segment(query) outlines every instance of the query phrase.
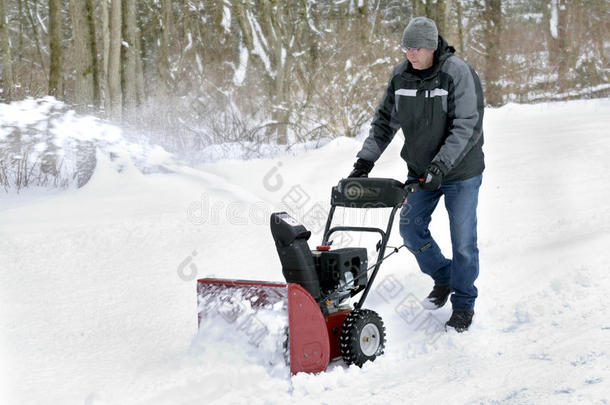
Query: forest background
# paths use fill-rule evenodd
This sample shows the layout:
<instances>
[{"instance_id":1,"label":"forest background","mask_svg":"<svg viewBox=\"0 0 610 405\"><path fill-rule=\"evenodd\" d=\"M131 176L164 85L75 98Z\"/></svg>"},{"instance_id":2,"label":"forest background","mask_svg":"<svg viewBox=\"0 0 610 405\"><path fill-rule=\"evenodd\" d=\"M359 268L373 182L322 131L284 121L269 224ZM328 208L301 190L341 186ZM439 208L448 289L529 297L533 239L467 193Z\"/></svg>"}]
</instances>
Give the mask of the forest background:
<instances>
[{"instance_id":1,"label":"forest background","mask_svg":"<svg viewBox=\"0 0 610 405\"><path fill-rule=\"evenodd\" d=\"M481 76L487 106L583 98L607 97L610 92L608 57L610 24L609 0L340 0L139 0L0 0L1 102L52 96L71 109L112 121L179 156L192 158L213 145L239 144L251 158L259 155L262 145L291 145L323 142L339 136L353 137L365 132L390 75L391 68L406 57L399 47L401 33L412 16L427 15L436 21L440 33ZM9 184L7 173L37 146L28 140L28 131L20 129L0 138L0 184ZM42 155L39 176L60 171L60 164L50 145ZM94 146L84 141L78 145L84 156L94 156Z\"/></svg>"}]
</instances>

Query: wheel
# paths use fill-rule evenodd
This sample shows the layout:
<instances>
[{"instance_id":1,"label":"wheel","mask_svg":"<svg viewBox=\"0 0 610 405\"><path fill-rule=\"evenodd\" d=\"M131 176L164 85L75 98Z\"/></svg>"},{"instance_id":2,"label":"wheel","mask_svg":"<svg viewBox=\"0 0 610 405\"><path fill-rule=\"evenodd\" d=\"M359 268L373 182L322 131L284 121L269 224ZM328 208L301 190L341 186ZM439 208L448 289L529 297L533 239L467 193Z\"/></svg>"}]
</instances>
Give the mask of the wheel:
<instances>
[{"instance_id":1,"label":"wheel","mask_svg":"<svg viewBox=\"0 0 610 405\"><path fill-rule=\"evenodd\" d=\"M375 311L364 309L355 309L348 315L343 323L340 339L340 349L341 355L346 364L355 364L360 367L367 361L374 361L376 357L382 354L385 346L385 328L381 318Z\"/></svg>"}]
</instances>

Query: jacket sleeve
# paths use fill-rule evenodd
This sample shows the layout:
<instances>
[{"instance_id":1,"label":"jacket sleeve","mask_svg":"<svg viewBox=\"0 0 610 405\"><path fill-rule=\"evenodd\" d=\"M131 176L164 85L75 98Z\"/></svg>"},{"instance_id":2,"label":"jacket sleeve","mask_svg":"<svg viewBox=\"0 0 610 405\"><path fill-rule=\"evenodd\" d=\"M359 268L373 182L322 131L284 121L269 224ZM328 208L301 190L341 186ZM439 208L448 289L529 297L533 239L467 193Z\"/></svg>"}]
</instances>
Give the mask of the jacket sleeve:
<instances>
[{"instance_id":1,"label":"jacket sleeve","mask_svg":"<svg viewBox=\"0 0 610 405\"><path fill-rule=\"evenodd\" d=\"M479 140L482 135L483 101L481 88L475 73L466 62L456 57L451 57L445 65L447 73L453 78L453 84L449 87L448 102L449 134L432 162L442 165L446 174L459 164L465 156Z\"/></svg>"},{"instance_id":2,"label":"jacket sleeve","mask_svg":"<svg viewBox=\"0 0 610 405\"><path fill-rule=\"evenodd\" d=\"M396 115L395 100L395 93L393 79L395 73L397 69L395 69L391 79L390 79L384 95L377 109L374 117L372 121L368 137L364 141L362 149L358 152L357 157L368 161L375 162L385 150L392 140L400 126Z\"/></svg>"}]
</instances>

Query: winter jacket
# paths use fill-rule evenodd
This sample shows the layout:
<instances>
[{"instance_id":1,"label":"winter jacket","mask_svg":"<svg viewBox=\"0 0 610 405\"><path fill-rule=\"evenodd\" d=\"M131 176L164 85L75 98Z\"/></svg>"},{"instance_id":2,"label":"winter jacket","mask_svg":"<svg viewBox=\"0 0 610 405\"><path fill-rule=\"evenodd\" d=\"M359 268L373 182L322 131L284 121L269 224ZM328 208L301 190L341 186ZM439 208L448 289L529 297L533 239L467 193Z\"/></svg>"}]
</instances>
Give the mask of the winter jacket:
<instances>
[{"instance_id":1,"label":"winter jacket","mask_svg":"<svg viewBox=\"0 0 610 405\"><path fill-rule=\"evenodd\" d=\"M410 176L420 178L431 163L436 163L445 174L443 183L466 179L482 173L484 169L483 140L482 122L484 105L482 89L479 77L469 64L453 54L456 50L447 44L443 38L439 36L439 45L434 55L434 61L429 75L423 79L415 73L410 62L406 61L395 67L385 93L372 122L370 132L357 157L374 163L390 143L398 129L402 128L405 140L400 156L407 162Z\"/></svg>"}]
</instances>

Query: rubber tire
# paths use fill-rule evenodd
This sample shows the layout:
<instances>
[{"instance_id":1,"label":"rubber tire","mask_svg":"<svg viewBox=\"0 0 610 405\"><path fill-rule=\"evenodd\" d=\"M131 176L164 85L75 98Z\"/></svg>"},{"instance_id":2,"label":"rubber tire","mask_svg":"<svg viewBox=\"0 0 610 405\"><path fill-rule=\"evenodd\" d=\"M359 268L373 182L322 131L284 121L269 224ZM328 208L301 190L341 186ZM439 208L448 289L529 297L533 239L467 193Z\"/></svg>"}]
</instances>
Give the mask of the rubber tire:
<instances>
[{"instance_id":1,"label":"rubber tire","mask_svg":"<svg viewBox=\"0 0 610 405\"><path fill-rule=\"evenodd\" d=\"M374 361L376 357L382 355L385 345L385 328L382 319L376 312L366 309L356 309L349 313L343 323L340 339L340 350L342 358L347 365L355 364L360 367L367 361ZM374 354L370 355L363 353L360 340L360 335L363 329L369 324L373 324L378 329L380 336L379 344Z\"/></svg>"}]
</instances>

